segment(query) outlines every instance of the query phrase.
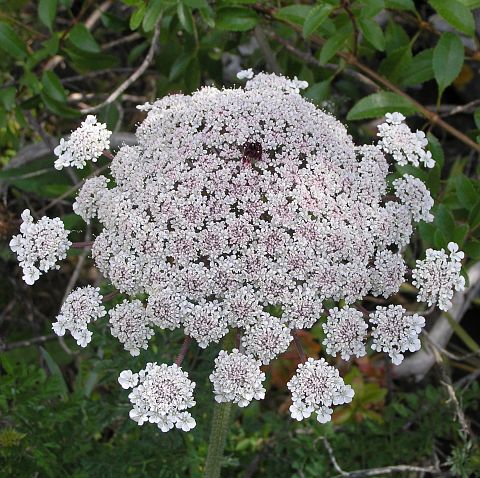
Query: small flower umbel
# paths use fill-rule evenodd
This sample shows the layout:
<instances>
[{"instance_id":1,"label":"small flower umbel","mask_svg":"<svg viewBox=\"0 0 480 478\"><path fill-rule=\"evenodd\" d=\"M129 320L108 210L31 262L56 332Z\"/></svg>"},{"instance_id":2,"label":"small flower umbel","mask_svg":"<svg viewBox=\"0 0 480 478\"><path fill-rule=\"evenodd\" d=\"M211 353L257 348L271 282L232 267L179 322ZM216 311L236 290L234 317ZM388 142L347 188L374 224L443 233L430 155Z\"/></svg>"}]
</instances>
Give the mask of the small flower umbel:
<instances>
[{"instance_id":1,"label":"small flower umbel","mask_svg":"<svg viewBox=\"0 0 480 478\"><path fill-rule=\"evenodd\" d=\"M71 244L68 239L69 231L65 229L61 220L57 218L51 219L45 216L35 223L29 210L24 210L21 216L23 221L20 228L20 234L14 236L10 242L10 248L17 256L17 258L23 270L23 279L30 286L39 279L41 272L45 272L51 269L58 269L57 261L64 259Z\"/></svg>"},{"instance_id":2,"label":"small flower umbel","mask_svg":"<svg viewBox=\"0 0 480 478\"><path fill-rule=\"evenodd\" d=\"M354 392L350 385L345 385L337 369L329 365L324 359L316 360L310 358L304 363L299 365L296 373L292 379L286 384L292 393L292 403L290 410L292 417L299 421L309 417L314 411L317 416L317 420L321 423L325 423L331 420L331 415L333 411L331 406L350 402L354 396Z\"/></svg>"},{"instance_id":3,"label":"small flower umbel","mask_svg":"<svg viewBox=\"0 0 480 478\"><path fill-rule=\"evenodd\" d=\"M109 139L112 133L107 129L105 124L98 123L96 117L92 115L88 115L86 119L77 130L73 131L68 141L62 138L59 145L55 148L54 153L57 157L54 165L56 169L61 169L65 167L72 166L82 170L88 161L96 162L103 152L109 148Z\"/></svg>"},{"instance_id":4,"label":"small flower umbel","mask_svg":"<svg viewBox=\"0 0 480 478\"><path fill-rule=\"evenodd\" d=\"M465 279L460 275L461 267L461 261L464 257L464 253L460 251L456 243L450 242L447 247L451 255L448 255L443 248L438 251L431 249L427 249L426 254L426 259L422 260L417 260L416 267L412 272L412 283L419 289L418 300L423 302L427 302L429 306L437 304L440 309L445 311L450 309L452 305L452 299L454 290L461 291L465 288Z\"/></svg>"},{"instance_id":5,"label":"small flower umbel","mask_svg":"<svg viewBox=\"0 0 480 478\"><path fill-rule=\"evenodd\" d=\"M188 378L188 373L183 371L177 364L170 365L153 363L148 363L145 369L134 374L129 370L121 372L118 380L123 389L133 388L129 398L133 406L129 417L140 425L146 422L155 423L162 432L166 432L175 427L183 431L188 431L196 426L195 420L187 410L195 405L193 393L196 384Z\"/></svg>"}]
</instances>

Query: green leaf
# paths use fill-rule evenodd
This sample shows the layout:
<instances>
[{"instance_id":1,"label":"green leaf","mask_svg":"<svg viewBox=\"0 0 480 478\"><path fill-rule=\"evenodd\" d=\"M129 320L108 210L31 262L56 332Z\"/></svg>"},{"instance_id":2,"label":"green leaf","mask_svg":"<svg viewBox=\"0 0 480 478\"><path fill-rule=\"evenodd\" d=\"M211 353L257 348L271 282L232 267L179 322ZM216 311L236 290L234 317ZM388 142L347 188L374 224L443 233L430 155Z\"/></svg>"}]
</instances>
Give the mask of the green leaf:
<instances>
[{"instance_id":1,"label":"green leaf","mask_svg":"<svg viewBox=\"0 0 480 478\"><path fill-rule=\"evenodd\" d=\"M253 29L259 22L259 17L255 12L247 8L241 7L227 7L218 9L216 21L216 25L219 29L231 31L247 31Z\"/></svg>"},{"instance_id":2,"label":"green leaf","mask_svg":"<svg viewBox=\"0 0 480 478\"><path fill-rule=\"evenodd\" d=\"M398 79L409 65L412 60L412 55L409 43L408 44L392 52L382 62L379 67L379 72L395 83L398 82Z\"/></svg>"},{"instance_id":3,"label":"green leaf","mask_svg":"<svg viewBox=\"0 0 480 478\"><path fill-rule=\"evenodd\" d=\"M474 187L472 181L465 175L462 174L455 177L456 191L458 198L460 202L463 207L469 210L473 207L480 198L478 193Z\"/></svg>"},{"instance_id":4,"label":"green leaf","mask_svg":"<svg viewBox=\"0 0 480 478\"><path fill-rule=\"evenodd\" d=\"M21 40L13 29L6 23L0 21L0 48L4 50L8 54L17 59L24 59L28 56L28 52L25 43Z\"/></svg>"},{"instance_id":5,"label":"green leaf","mask_svg":"<svg viewBox=\"0 0 480 478\"><path fill-rule=\"evenodd\" d=\"M477 239L472 239L463 247L464 251L468 257L476 260L480 259L480 241L476 240Z\"/></svg>"},{"instance_id":6,"label":"green leaf","mask_svg":"<svg viewBox=\"0 0 480 478\"><path fill-rule=\"evenodd\" d=\"M452 239L455 242L461 247L462 247L466 236L469 230L469 226L465 224L458 226L454 229Z\"/></svg>"},{"instance_id":7,"label":"green leaf","mask_svg":"<svg viewBox=\"0 0 480 478\"><path fill-rule=\"evenodd\" d=\"M162 11L164 0L151 0L149 3L144 15L143 20L142 26L146 33L147 32L152 31L154 28Z\"/></svg>"},{"instance_id":8,"label":"green leaf","mask_svg":"<svg viewBox=\"0 0 480 478\"><path fill-rule=\"evenodd\" d=\"M352 29L350 23L337 32L326 41L322 48L320 52L319 59L320 64L324 64L328 62L336 53L342 49L347 40L349 40L351 35Z\"/></svg>"},{"instance_id":9,"label":"green leaf","mask_svg":"<svg viewBox=\"0 0 480 478\"><path fill-rule=\"evenodd\" d=\"M357 102L347 115L347 120L357 120L382 117L389 112L399 112L408 115L413 114L416 110L415 106L406 99L396 93L388 92L379 92L366 97Z\"/></svg>"},{"instance_id":10,"label":"green leaf","mask_svg":"<svg viewBox=\"0 0 480 478\"><path fill-rule=\"evenodd\" d=\"M480 224L480 199L471 210L469 214L469 218L468 218L470 226L473 229L479 226Z\"/></svg>"},{"instance_id":11,"label":"green leaf","mask_svg":"<svg viewBox=\"0 0 480 478\"><path fill-rule=\"evenodd\" d=\"M475 21L472 12L463 4L456 0L429 0L429 2L439 15L445 19L450 25L469 36L473 36L475 32Z\"/></svg>"},{"instance_id":12,"label":"green leaf","mask_svg":"<svg viewBox=\"0 0 480 478\"><path fill-rule=\"evenodd\" d=\"M413 0L385 0L385 7L389 9L393 9L400 10L416 12L416 10L415 5Z\"/></svg>"},{"instance_id":13,"label":"green leaf","mask_svg":"<svg viewBox=\"0 0 480 478\"><path fill-rule=\"evenodd\" d=\"M57 0L39 0L38 7L38 16L42 23L47 26L50 31L52 31L57 9Z\"/></svg>"},{"instance_id":14,"label":"green leaf","mask_svg":"<svg viewBox=\"0 0 480 478\"><path fill-rule=\"evenodd\" d=\"M48 110L59 116L67 118L76 119L80 117L81 113L74 109L69 107L64 103L56 100L52 98L46 93L42 92L40 95L41 98Z\"/></svg>"},{"instance_id":15,"label":"green leaf","mask_svg":"<svg viewBox=\"0 0 480 478\"><path fill-rule=\"evenodd\" d=\"M299 4L297 5L291 5L278 9L275 13L275 18L298 24L303 25L308 15L312 9L312 6Z\"/></svg>"},{"instance_id":16,"label":"green leaf","mask_svg":"<svg viewBox=\"0 0 480 478\"><path fill-rule=\"evenodd\" d=\"M433 72L439 88L440 94L452 83L459 74L463 65L464 59L464 47L458 35L450 32L443 33L434 50L433 55Z\"/></svg>"},{"instance_id":17,"label":"green leaf","mask_svg":"<svg viewBox=\"0 0 480 478\"><path fill-rule=\"evenodd\" d=\"M427 133L428 145L428 149L431 153L433 158L440 167L441 168L443 167L445 159L444 156L443 149L440 143L436 137L435 137L431 132Z\"/></svg>"},{"instance_id":18,"label":"green leaf","mask_svg":"<svg viewBox=\"0 0 480 478\"><path fill-rule=\"evenodd\" d=\"M455 221L451 213L443 203L438 208L438 209L435 215L435 223L439 230L448 241L451 237L455 228Z\"/></svg>"},{"instance_id":19,"label":"green leaf","mask_svg":"<svg viewBox=\"0 0 480 478\"><path fill-rule=\"evenodd\" d=\"M42 84L46 93L53 99L59 102L67 102L67 95L59 78L54 72L50 71L45 71L42 76Z\"/></svg>"},{"instance_id":20,"label":"green leaf","mask_svg":"<svg viewBox=\"0 0 480 478\"><path fill-rule=\"evenodd\" d=\"M387 25L385 32L385 48L388 53L392 53L400 48L405 48L410 42L410 38L404 29L394 21L390 20Z\"/></svg>"},{"instance_id":21,"label":"green leaf","mask_svg":"<svg viewBox=\"0 0 480 478\"><path fill-rule=\"evenodd\" d=\"M184 52L178 56L172 65L169 74L169 80L174 81L178 79L183 73L187 68L193 57L193 54L188 52Z\"/></svg>"},{"instance_id":22,"label":"green leaf","mask_svg":"<svg viewBox=\"0 0 480 478\"><path fill-rule=\"evenodd\" d=\"M51 374L51 375L56 377L59 381L61 388L62 393L62 397L65 398L68 396L68 388L63 376L62 372L57 364L51 356L44 348L40 346L40 350L41 354L44 359Z\"/></svg>"},{"instance_id":23,"label":"green leaf","mask_svg":"<svg viewBox=\"0 0 480 478\"><path fill-rule=\"evenodd\" d=\"M480 129L480 108L477 108L474 113L474 120L476 127Z\"/></svg>"},{"instance_id":24,"label":"green leaf","mask_svg":"<svg viewBox=\"0 0 480 478\"><path fill-rule=\"evenodd\" d=\"M328 17L333 8L333 6L326 4L321 4L323 5L318 5L311 9L305 19L303 26L303 36L306 38L315 32Z\"/></svg>"},{"instance_id":25,"label":"green leaf","mask_svg":"<svg viewBox=\"0 0 480 478\"><path fill-rule=\"evenodd\" d=\"M178 18L184 30L193 35L194 29L194 20L191 12L189 8L182 3L178 3L177 12Z\"/></svg>"},{"instance_id":26,"label":"green leaf","mask_svg":"<svg viewBox=\"0 0 480 478\"><path fill-rule=\"evenodd\" d=\"M0 103L6 111L10 111L14 109L16 101L16 88L13 86L12 86L0 89Z\"/></svg>"},{"instance_id":27,"label":"green leaf","mask_svg":"<svg viewBox=\"0 0 480 478\"><path fill-rule=\"evenodd\" d=\"M398 81L401 85L410 86L421 84L434 78L434 74L432 65L433 57L433 49L425 49L413 57L411 60L400 73L398 77Z\"/></svg>"},{"instance_id":28,"label":"green leaf","mask_svg":"<svg viewBox=\"0 0 480 478\"><path fill-rule=\"evenodd\" d=\"M82 24L76 24L72 29L68 35L68 39L73 46L82 51L93 53L100 53L100 48L98 44L90 31Z\"/></svg>"},{"instance_id":29,"label":"green leaf","mask_svg":"<svg viewBox=\"0 0 480 478\"><path fill-rule=\"evenodd\" d=\"M141 25L145 15L146 9L146 5L142 3L135 11L131 16L129 22L129 26L131 30L135 30Z\"/></svg>"},{"instance_id":30,"label":"green leaf","mask_svg":"<svg viewBox=\"0 0 480 478\"><path fill-rule=\"evenodd\" d=\"M331 81L329 80L325 80L314 84L307 89L304 96L318 104L325 100L329 95L330 91Z\"/></svg>"},{"instance_id":31,"label":"green leaf","mask_svg":"<svg viewBox=\"0 0 480 478\"><path fill-rule=\"evenodd\" d=\"M377 22L369 18L360 18L358 22L360 29L368 42L376 49L380 51L385 51L385 39L384 34L381 28Z\"/></svg>"}]
</instances>

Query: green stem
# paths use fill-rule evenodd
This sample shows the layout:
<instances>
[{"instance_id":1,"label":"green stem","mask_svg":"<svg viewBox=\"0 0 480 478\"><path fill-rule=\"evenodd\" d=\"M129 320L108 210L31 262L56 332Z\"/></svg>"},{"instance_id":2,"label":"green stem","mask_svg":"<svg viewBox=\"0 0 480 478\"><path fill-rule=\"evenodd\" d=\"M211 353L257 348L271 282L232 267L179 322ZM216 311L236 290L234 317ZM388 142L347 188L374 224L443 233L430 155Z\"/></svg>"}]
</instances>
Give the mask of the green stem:
<instances>
[{"instance_id":1,"label":"green stem","mask_svg":"<svg viewBox=\"0 0 480 478\"><path fill-rule=\"evenodd\" d=\"M233 404L229 401L224 403L215 403L214 407L211 432L205 470L205 478L220 478L221 464L226 441L227 435L229 429L231 413Z\"/></svg>"},{"instance_id":2,"label":"green stem","mask_svg":"<svg viewBox=\"0 0 480 478\"><path fill-rule=\"evenodd\" d=\"M232 402L227 402L219 403L215 402L213 411L212 424L208 450L205 468L205 478L220 478L222 460L231 419L233 406ZM222 344L224 350L231 350L235 345L236 332L233 328L225 337Z\"/></svg>"}]
</instances>

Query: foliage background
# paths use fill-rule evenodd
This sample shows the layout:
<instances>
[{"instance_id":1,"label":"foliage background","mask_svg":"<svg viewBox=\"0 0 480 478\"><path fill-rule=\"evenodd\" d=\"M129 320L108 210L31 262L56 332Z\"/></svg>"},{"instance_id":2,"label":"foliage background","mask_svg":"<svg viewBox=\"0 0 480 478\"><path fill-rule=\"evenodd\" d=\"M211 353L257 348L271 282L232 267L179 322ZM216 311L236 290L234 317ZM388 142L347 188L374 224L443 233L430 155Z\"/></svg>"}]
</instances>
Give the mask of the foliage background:
<instances>
[{"instance_id":1,"label":"foliage background","mask_svg":"<svg viewBox=\"0 0 480 478\"><path fill-rule=\"evenodd\" d=\"M306 96L344 121L357 142L372 142L378 118L390 110L408 113L410 126L427 131L437 167L427 173L408 170L427 182L436 200L434 224L422 224L411 248L411 258L430 247L443 247L453 239L466 251L465 273L480 260L480 192L478 178L478 154L480 150L479 0L350 0L253 2L248 0L131 0L98 2L90 0L1 0L0 5L0 313L1 340L0 403L0 467L3 476L32 477L201 476L207 449L212 400L208 377L216 351L193 349L187 357L188 368L197 384L197 428L187 434L175 431L163 435L152 426L139 427L128 419L128 399L115 380L124 368L139 369L148 361L173 361L181 342L180 335L158 333L149 351L134 360L96 323L93 343L82 351L68 338L56 340L50 327L66 292L76 285L95 283L108 290L86 256L73 250L61 271L44 276L33 288L24 285L7 243L19 226L18 215L27 206L39 215L61 216L79 241L96 234L72 214L71 203L82 179L94 172L93 165L81 171L54 171L51 151L60 137L76 127L85 113L92 111L114 131L119 145L144 117L134 106L174 92L191 92L205 84L232 86L239 68L278 72L310 82ZM284 387L298 363L292 351L268 369L269 389L267 399L235 414L228 441L223 476L241 477L398 476L479 476L480 454L476 437L479 430L479 355L478 301L472 296L461 325L451 319L455 334L446 348L435 348L436 363L418 382L407 375L400 379L378 354L338 366L357 394L353 403L337 410L333 424L323 426L311 420L299 425L288 418L288 396ZM302 337L310 356L321 354L321 328L317 326ZM415 300L411 289L403 288L395 301L407 306ZM430 328L444 318L432 313L427 320ZM407 465L407 472L393 465ZM401 175L409 168L397 168Z\"/></svg>"}]
</instances>

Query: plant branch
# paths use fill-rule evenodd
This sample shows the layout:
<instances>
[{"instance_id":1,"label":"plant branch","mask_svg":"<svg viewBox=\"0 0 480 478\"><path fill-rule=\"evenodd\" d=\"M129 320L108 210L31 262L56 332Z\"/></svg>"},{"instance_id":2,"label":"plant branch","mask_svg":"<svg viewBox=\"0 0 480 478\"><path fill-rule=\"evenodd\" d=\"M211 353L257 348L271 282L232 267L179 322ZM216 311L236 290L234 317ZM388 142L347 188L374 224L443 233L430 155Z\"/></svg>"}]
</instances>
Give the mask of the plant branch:
<instances>
[{"instance_id":1,"label":"plant branch","mask_svg":"<svg viewBox=\"0 0 480 478\"><path fill-rule=\"evenodd\" d=\"M160 31L160 17L155 26L153 35L150 47L145 58L140 66L123 82L101 103L95 106L82 109L81 112L85 114L93 113L112 103L127 89L137 80L141 77L151 64L157 50Z\"/></svg>"},{"instance_id":2,"label":"plant branch","mask_svg":"<svg viewBox=\"0 0 480 478\"><path fill-rule=\"evenodd\" d=\"M433 126L437 126L443 129L474 150L480 153L480 144L478 144L466 135L445 121L436 113L430 111L420 103L400 88L362 62L353 54L347 51L340 51L335 54L354 67L376 83L397 94L411 103L419 113L429 121ZM276 13L276 9L263 6L263 5L256 4L251 7L268 18L274 18ZM286 20L280 19L275 19L287 25L298 33L302 34L302 27ZM325 39L317 35L312 35L309 40L318 46L323 46L325 43Z\"/></svg>"},{"instance_id":3,"label":"plant branch","mask_svg":"<svg viewBox=\"0 0 480 478\"><path fill-rule=\"evenodd\" d=\"M299 357L302 363L306 363L306 355L303 348L302 343L298 335L296 330L292 330L292 334L295 346Z\"/></svg>"}]
</instances>

